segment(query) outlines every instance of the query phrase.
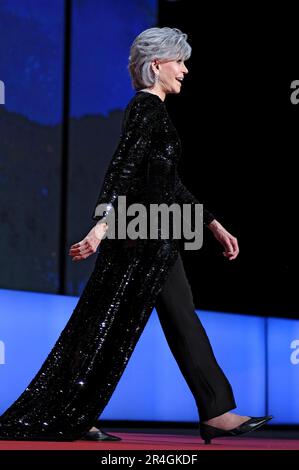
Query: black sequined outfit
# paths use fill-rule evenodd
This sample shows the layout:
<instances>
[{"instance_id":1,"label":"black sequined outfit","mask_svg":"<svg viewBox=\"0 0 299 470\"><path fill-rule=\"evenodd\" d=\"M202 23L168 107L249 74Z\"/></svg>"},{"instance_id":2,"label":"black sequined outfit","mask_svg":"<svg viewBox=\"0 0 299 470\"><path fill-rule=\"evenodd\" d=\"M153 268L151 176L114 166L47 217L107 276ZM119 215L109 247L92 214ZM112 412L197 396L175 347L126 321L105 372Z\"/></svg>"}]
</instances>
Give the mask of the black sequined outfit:
<instances>
[{"instance_id":1,"label":"black sequined outfit","mask_svg":"<svg viewBox=\"0 0 299 470\"><path fill-rule=\"evenodd\" d=\"M0 439L61 440L74 440L81 437L93 424L108 402L122 374L155 304L156 299L166 280L170 269L178 258L179 250L178 240L173 239L139 240L105 239L101 243L94 269L72 315L46 360L37 374L19 398L0 418ZM166 110L164 102L156 95L146 92L137 92L126 109L120 142L108 168L97 204L107 204L106 217L109 217L109 208L115 205L118 195L127 195L127 205L133 202L170 204L174 202L194 204L198 202L183 185L177 173L177 165L181 151L180 140ZM204 210L204 223L209 223L214 217ZM94 209L93 219L102 219Z\"/></svg>"}]
</instances>

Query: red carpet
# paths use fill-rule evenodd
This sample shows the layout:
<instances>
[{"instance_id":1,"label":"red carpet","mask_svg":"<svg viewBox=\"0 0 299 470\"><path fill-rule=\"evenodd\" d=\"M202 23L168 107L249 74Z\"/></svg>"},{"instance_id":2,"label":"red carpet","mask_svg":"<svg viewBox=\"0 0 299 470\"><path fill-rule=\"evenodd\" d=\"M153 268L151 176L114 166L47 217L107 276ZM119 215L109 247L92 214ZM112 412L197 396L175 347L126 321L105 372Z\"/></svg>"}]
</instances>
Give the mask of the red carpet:
<instances>
[{"instance_id":1,"label":"red carpet","mask_svg":"<svg viewBox=\"0 0 299 470\"><path fill-rule=\"evenodd\" d=\"M92 442L86 441L64 442L9 441L0 441L0 450L76 450L80 451L93 450L97 451L104 450L193 450L199 451L212 450L247 450L299 450L299 434L297 439L280 439L278 433L276 438L258 438L258 433L255 433L255 437L227 438L216 439L211 445L204 445L203 441L199 437L192 435L180 435L178 430L178 434L158 434L144 433L116 432L113 433L122 438L122 441L112 442Z\"/></svg>"}]
</instances>

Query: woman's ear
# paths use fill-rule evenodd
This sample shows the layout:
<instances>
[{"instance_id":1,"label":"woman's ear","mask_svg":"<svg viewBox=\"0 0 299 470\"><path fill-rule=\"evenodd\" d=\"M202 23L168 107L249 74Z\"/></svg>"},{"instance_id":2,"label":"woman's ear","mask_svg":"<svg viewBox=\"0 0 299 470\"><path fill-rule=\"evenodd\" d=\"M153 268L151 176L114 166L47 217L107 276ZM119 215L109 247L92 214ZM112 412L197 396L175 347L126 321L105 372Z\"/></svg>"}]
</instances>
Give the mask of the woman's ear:
<instances>
[{"instance_id":1,"label":"woman's ear","mask_svg":"<svg viewBox=\"0 0 299 470\"><path fill-rule=\"evenodd\" d=\"M157 59L156 59L152 61L151 64L152 69L155 74L158 74L159 72L159 61L158 63Z\"/></svg>"}]
</instances>

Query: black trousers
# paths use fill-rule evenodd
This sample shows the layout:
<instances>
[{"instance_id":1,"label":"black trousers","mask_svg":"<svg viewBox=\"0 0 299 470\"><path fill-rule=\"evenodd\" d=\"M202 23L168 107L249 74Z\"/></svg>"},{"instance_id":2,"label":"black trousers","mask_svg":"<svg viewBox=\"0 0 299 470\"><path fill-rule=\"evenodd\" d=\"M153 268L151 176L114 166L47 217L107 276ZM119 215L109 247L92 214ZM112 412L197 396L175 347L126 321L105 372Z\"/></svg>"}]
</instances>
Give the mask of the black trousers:
<instances>
[{"instance_id":1,"label":"black trousers","mask_svg":"<svg viewBox=\"0 0 299 470\"><path fill-rule=\"evenodd\" d=\"M231 385L218 364L215 357L208 337L196 313L191 289L187 279L182 260L180 255L171 270L162 291L158 295L155 307L168 344L187 383L195 399L201 421L207 420L231 410L236 407Z\"/></svg>"}]
</instances>

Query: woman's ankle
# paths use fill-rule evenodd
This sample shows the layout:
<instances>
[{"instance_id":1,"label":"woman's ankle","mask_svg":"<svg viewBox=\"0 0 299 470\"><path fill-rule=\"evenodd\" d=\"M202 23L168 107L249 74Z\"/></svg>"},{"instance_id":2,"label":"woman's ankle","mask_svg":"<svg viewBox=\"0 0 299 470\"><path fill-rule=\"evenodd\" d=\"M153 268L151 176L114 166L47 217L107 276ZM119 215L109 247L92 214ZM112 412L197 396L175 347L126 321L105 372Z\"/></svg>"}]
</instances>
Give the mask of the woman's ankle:
<instances>
[{"instance_id":1,"label":"woman's ankle","mask_svg":"<svg viewBox=\"0 0 299 470\"><path fill-rule=\"evenodd\" d=\"M204 424L207 424L214 427L225 430L229 430L234 429L234 428L239 426L251 418L247 416L242 416L232 413L228 412L223 414L205 421L204 420Z\"/></svg>"}]
</instances>

